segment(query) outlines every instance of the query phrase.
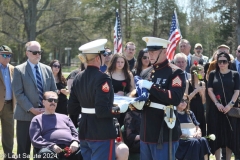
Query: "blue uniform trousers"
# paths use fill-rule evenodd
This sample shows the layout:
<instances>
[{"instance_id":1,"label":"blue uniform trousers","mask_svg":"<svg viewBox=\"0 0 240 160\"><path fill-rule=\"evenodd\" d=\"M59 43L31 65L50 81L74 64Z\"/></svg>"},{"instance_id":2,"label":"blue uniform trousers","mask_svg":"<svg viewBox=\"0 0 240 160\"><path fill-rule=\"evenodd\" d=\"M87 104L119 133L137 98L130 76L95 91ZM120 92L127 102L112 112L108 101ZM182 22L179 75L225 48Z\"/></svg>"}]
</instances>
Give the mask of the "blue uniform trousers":
<instances>
[{"instance_id":1,"label":"blue uniform trousers","mask_svg":"<svg viewBox=\"0 0 240 160\"><path fill-rule=\"evenodd\" d=\"M84 160L115 160L115 141L113 138L112 140L100 141L94 141L84 140L80 140L81 149L81 153Z\"/></svg>"},{"instance_id":2,"label":"blue uniform trousers","mask_svg":"<svg viewBox=\"0 0 240 160\"><path fill-rule=\"evenodd\" d=\"M142 141L140 141L140 159L143 160L168 160L168 149L169 143L163 143L163 148L161 149L157 149L157 144L153 143L146 143ZM177 142L172 142L172 159L174 160L175 158L175 154L177 150L179 144L178 140Z\"/></svg>"}]
</instances>

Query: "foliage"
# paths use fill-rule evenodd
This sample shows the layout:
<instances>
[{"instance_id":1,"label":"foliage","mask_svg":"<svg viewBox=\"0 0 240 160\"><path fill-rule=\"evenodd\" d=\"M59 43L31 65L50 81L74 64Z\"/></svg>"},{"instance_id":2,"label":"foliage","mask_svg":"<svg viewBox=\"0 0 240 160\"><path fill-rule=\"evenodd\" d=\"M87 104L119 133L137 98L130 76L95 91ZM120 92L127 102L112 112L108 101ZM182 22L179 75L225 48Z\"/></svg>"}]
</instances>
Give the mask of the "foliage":
<instances>
[{"instance_id":1,"label":"foliage","mask_svg":"<svg viewBox=\"0 0 240 160\"><path fill-rule=\"evenodd\" d=\"M229 45L234 51L238 43L237 41L238 37L237 30L240 34L240 23L238 15L240 8L238 8L235 0L190 0L185 4L186 1L174 0L80 0L11 0L0 0L0 24L0 44L5 44L11 47L14 53L12 61L18 64L26 60L24 45L29 40L36 40L40 42L45 52L42 57L41 61L48 64L51 59L58 59L64 64L66 64L66 57L68 54L65 48L71 47L71 57L74 58L78 53L78 47L83 44L92 40L100 38L108 38L107 46L113 49L113 30L115 23L115 12L118 8L120 13L123 39L123 47L127 41L133 41L137 47L137 52L146 47L146 43L140 39L145 36L155 36L168 39L173 12L176 7L182 36L190 41L193 50L194 43L202 43L204 50L204 54L210 57L218 45L223 43ZM183 6L187 6L185 11Z\"/></svg>"}]
</instances>

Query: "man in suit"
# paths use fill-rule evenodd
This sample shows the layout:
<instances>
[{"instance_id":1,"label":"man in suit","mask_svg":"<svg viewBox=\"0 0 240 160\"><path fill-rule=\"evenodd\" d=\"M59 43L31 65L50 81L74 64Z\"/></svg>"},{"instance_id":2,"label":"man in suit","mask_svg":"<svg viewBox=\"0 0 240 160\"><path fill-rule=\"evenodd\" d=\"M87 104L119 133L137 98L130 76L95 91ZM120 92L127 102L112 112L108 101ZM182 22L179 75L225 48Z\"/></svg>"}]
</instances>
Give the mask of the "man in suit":
<instances>
[{"instance_id":1,"label":"man in suit","mask_svg":"<svg viewBox=\"0 0 240 160\"><path fill-rule=\"evenodd\" d=\"M50 67L43 64L39 62L41 58L42 51L41 50L41 45L36 41L30 41L25 45L26 51L26 55L29 59L25 62L15 67L14 71L14 75L12 85L14 93L16 97L17 103L15 112L14 117L17 121L17 126L16 130L18 147L17 145L17 153L20 158L18 159L28 159L23 157L24 154L30 154L31 142L29 135L29 129L30 123L33 117L44 112L44 109L42 105L43 93L46 91L57 91L55 81Z\"/></svg>"},{"instance_id":2,"label":"man in suit","mask_svg":"<svg viewBox=\"0 0 240 160\"><path fill-rule=\"evenodd\" d=\"M181 39L180 44L179 42L179 47L180 51L186 55L187 57L187 66L185 70L188 73L190 73L190 69L191 67L194 63L194 61L197 61L198 63L203 65L203 60L200 58L196 56L191 54L190 52L191 48L191 46L188 40L186 39Z\"/></svg>"},{"instance_id":3,"label":"man in suit","mask_svg":"<svg viewBox=\"0 0 240 160\"><path fill-rule=\"evenodd\" d=\"M15 98L13 94L12 89L11 83L13 74L14 68L11 64L9 64L12 54L13 54L11 49L7 46L6 45L2 45L1 47L0 45L0 116L2 128L2 144L5 156L6 155L8 156L3 159L12 159L13 142L14 136L14 124L13 113L15 105Z\"/></svg>"}]
</instances>

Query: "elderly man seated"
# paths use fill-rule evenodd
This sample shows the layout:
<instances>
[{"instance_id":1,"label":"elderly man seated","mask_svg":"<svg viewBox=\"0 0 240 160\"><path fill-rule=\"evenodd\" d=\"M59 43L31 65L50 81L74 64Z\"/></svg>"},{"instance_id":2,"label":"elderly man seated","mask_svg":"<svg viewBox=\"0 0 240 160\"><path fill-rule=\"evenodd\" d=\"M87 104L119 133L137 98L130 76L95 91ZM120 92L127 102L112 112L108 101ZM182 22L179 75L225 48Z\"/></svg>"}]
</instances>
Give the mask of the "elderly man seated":
<instances>
[{"instance_id":1,"label":"elderly man seated","mask_svg":"<svg viewBox=\"0 0 240 160\"><path fill-rule=\"evenodd\" d=\"M29 132L31 140L36 152L38 152L37 158L42 159L65 159L76 160L81 159L81 157L78 137L78 133L74 125L68 116L62 114L54 113L57 105L58 99L57 93L50 91L44 93L43 98L43 104L45 108L45 113L41 114L34 117L31 122Z\"/></svg>"}]
</instances>

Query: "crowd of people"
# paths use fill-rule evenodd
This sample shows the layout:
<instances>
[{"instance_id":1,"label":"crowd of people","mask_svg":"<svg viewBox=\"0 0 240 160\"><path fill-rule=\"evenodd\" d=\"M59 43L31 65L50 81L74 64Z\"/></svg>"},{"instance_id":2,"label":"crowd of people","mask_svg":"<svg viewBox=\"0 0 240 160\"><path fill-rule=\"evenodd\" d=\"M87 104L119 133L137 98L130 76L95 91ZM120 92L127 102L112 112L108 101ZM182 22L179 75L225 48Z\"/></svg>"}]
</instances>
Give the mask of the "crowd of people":
<instances>
[{"instance_id":1,"label":"crowd of people","mask_svg":"<svg viewBox=\"0 0 240 160\"><path fill-rule=\"evenodd\" d=\"M236 159L240 159L240 119L227 114L231 109L239 106L240 45L236 51L236 58L230 54L230 49L226 44L219 45L211 57L203 56L203 46L199 42L193 47L194 54L190 54L191 46L189 40L183 39L179 42L180 53L175 54L174 58L171 62L167 58L166 48L170 42L161 38L149 37L142 37L147 46L139 51L135 59L136 45L132 42L128 42L124 47L124 53L118 53L114 54L110 48L105 47L107 40L101 39L86 43L78 48L81 52L78 56L81 62L80 68L71 72L67 78L63 77L61 61L57 60L52 60L48 66L40 62L42 53L40 42L32 41L25 44L27 61L15 67L10 64L11 57L14 53L7 45L0 46L0 99L0 114L2 129L2 145L5 156L4 160L15 159L29 159L32 145L34 159L49 159L90 160L100 159L137 160L175 159L180 160L202 159L207 160L210 154L214 155L217 160L223 159L230 160L233 153ZM114 104L114 96L131 97L132 102L125 104ZM14 118L16 122L17 154L13 154ZM210 140L208 135L214 135L216 140ZM145 96L148 100L141 100L140 96ZM138 76L138 81L134 81L134 76Z\"/></svg>"}]
</instances>

